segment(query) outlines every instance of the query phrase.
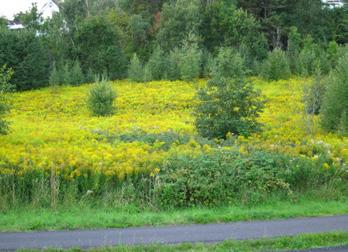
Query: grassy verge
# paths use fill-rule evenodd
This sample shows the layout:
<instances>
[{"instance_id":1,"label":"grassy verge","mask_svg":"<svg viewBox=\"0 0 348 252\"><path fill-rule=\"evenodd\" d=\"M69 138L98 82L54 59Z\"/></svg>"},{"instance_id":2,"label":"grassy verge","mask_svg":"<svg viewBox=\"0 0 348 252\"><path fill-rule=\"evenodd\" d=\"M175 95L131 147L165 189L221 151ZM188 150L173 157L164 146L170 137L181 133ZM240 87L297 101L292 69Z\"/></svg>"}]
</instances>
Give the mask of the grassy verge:
<instances>
[{"instance_id":1,"label":"grassy verge","mask_svg":"<svg viewBox=\"0 0 348 252\"><path fill-rule=\"evenodd\" d=\"M172 251L170 252L179 251L234 251L238 252L261 251L273 251L296 250L313 249L323 247L335 247L348 246L348 232L338 232L336 233L326 233L310 235L301 235L290 237L285 237L270 239L239 241L229 241L213 244L191 244L169 245L159 245L137 246L123 246L104 248L91 249L90 251L102 252L113 251L118 252L123 251L121 252L156 251ZM80 251L80 249L76 248L68 251ZM52 249L49 251L61 251Z\"/></svg>"},{"instance_id":2,"label":"grassy verge","mask_svg":"<svg viewBox=\"0 0 348 252\"><path fill-rule=\"evenodd\" d=\"M80 206L64 208L58 208L57 210L30 208L25 208L2 213L0 215L0 231L18 231L41 230L78 229L104 228L137 226L154 225L170 225L174 224L228 222L251 220L260 220L276 218L287 218L305 216L318 216L348 214L348 199L346 198L335 201L329 201L322 199L316 200L303 198L295 203L286 201L279 201L271 202L256 206L249 207L245 206L232 206L220 208L196 208L168 211L162 211L146 210L135 207L127 206L111 208L93 208L85 206Z\"/></svg>"}]
</instances>

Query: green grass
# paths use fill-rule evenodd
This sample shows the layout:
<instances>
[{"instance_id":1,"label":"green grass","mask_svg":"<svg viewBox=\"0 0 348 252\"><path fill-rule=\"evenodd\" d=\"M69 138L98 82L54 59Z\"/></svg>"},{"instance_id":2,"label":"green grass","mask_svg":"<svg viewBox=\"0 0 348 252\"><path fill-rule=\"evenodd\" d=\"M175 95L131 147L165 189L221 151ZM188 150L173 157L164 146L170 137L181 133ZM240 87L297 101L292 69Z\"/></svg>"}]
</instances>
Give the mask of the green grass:
<instances>
[{"instance_id":1,"label":"green grass","mask_svg":"<svg viewBox=\"0 0 348 252\"><path fill-rule=\"evenodd\" d=\"M311 249L323 247L333 247L348 246L348 232L337 232L335 233L325 233L319 234L301 235L290 237L285 237L270 239L251 240L241 241L229 241L213 244L192 244L168 245L157 245L135 246L123 246L104 248L91 249L90 251L103 252L118 252L123 251L127 252L154 251L162 251L166 252L181 251L234 251L238 252L261 251L278 251L306 249ZM80 251L80 249L76 248L67 251ZM34 250L21 250L24 251L36 251ZM52 249L49 251L61 251Z\"/></svg>"},{"instance_id":2,"label":"green grass","mask_svg":"<svg viewBox=\"0 0 348 252\"><path fill-rule=\"evenodd\" d=\"M79 206L64 208L59 208L56 210L32 208L24 208L1 213L0 216L0 231L18 231L41 230L78 229L104 228L127 227L134 226L183 224L194 223L214 223L253 220L264 220L278 218L287 218L305 216L318 216L348 214L348 198L343 198L336 201L330 201L322 199L315 200L306 198L303 198L295 202L285 201L276 201L256 206L233 206L218 208L197 208L168 211L159 211L142 209L135 207L128 206L109 208L94 208L86 206Z\"/></svg>"}]
</instances>

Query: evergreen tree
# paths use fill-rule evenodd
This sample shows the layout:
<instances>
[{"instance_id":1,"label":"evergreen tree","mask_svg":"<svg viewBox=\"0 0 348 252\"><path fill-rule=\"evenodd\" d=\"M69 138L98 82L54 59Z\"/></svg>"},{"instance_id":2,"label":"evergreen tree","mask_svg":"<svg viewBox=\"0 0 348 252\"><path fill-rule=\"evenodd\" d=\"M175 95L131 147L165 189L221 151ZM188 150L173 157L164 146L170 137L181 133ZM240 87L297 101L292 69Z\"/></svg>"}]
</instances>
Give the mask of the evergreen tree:
<instances>
[{"instance_id":1,"label":"evergreen tree","mask_svg":"<svg viewBox=\"0 0 348 252\"><path fill-rule=\"evenodd\" d=\"M144 70L142 65L136 53L134 53L132 58L130 62L130 64L128 72L128 76L130 80L137 82L142 82L144 79Z\"/></svg>"},{"instance_id":2,"label":"evergreen tree","mask_svg":"<svg viewBox=\"0 0 348 252\"><path fill-rule=\"evenodd\" d=\"M81 68L80 63L78 60L75 60L72 67L70 75L71 81L70 85L71 84L74 85L78 85L82 83L83 83L84 79L85 79Z\"/></svg>"}]
</instances>

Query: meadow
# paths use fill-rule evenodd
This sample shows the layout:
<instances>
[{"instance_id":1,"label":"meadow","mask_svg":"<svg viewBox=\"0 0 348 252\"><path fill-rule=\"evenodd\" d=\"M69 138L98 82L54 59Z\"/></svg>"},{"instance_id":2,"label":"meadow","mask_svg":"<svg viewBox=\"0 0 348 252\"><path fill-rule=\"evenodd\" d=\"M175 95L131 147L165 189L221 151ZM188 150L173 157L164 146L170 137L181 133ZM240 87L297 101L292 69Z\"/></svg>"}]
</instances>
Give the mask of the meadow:
<instances>
[{"instance_id":1,"label":"meadow","mask_svg":"<svg viewBox=\"0 0 348 252\"><path fill-rule=\"evenodd\" d=\"M91 85L87 84L76 87L64 86L10 94L13 105L8 119L11 123L11 133L0 137L0 211L6 211L24 205L36 207L53 207L91 198L95 200L102 198L109 205L132 203L136 202L143 206L152 206L156 208L156 192L151 189L161 183L161 173L165 173L166 162L173 157L186 156L193 158L219 151L232 151L244 156L259 151L284 154L289 162L295 162L291 158L302 159L296 166L298 173L289 179L268 179L269 173L253 175L264 176L267 185L266 193L273 188L287 189L286 200L294 193L290 182L307 171L302 165L310 163L321 177L328 175L330 179L317 181L330 189L338 183L340 188L347 175L348 138L337 134L326 133L321 129L316 116L310 116L305 113L302 99L304 87L310 83L312 79L300 78L268 82L257 78L251 78L252 82L261 90L266 102L266 107L259 120L263 125L262 131L247 138L231 135L225 140L215 140L209 141L198 137L194 125L193 108L198 102L195 96L197 89L205 85L205 79L195 82L171 81L159 81L144 83L134 83L127 81L116 81L112 84L117 93L114 115L107 117L97 117L90 114L86 106L86 97ZM334 190L328 197L334 199L345 196L345 190L338 192ZM312 170L307 176L313 176ZM234 202L245 202L241 199Z\"/></svg>"}]
</instances>

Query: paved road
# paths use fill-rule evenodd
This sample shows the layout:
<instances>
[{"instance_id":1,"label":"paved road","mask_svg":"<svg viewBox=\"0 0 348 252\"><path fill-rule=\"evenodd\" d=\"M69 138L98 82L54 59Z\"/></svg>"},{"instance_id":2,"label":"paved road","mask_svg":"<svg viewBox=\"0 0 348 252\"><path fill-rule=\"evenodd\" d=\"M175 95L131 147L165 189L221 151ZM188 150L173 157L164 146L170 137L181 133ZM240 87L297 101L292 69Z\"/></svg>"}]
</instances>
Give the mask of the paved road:
<instances>
[{"instance_id":1,"label":"paved road","mask_svg":"<svg viewBox=\"0 0 348 252\"><path fill-rule=\"evenodd\" d=\"M334 217L301 218L285 220L261 221L241 222L222 224L192 225L186 225L163 227L148 227L117 229L70 231L34 232L26 233L0 233L0 250L14 250L22 248L46 248L50 247L61 248L79 247L83 248L127 244L175 243L190 242L216 242L231 239L252 239L294 235L302 233L316 233L334 231L348 231L348 216L336 216Z\"/></svg>"}]
</instances>

